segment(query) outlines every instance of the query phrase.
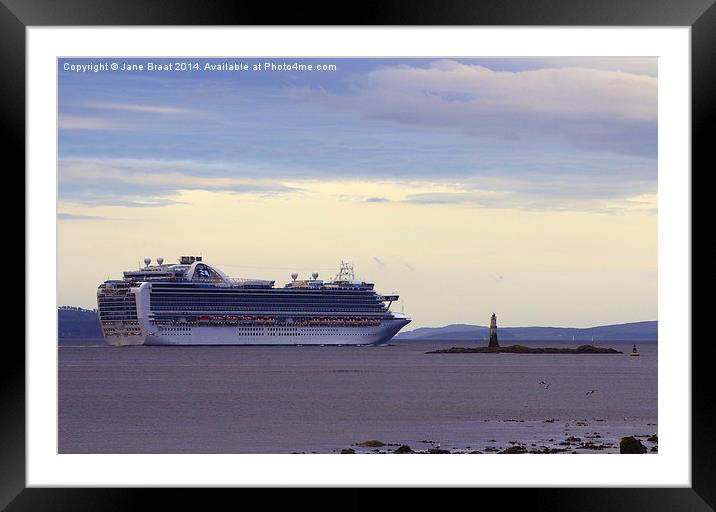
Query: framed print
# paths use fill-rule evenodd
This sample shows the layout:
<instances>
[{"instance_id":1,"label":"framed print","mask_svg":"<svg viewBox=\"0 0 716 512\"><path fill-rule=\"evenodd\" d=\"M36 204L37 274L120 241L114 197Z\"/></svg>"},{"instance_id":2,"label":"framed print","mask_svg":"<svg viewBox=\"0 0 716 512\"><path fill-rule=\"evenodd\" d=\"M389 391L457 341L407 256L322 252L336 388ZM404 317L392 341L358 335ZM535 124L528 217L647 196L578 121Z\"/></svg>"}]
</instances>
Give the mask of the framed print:
<instances>
[{"instance_id":1,"label":"framed print","mask_svg":"<svg viewBox=\"0 0 716 512\"><path fill-rule=\"evenodd\" d=\"M47 2L6 3L2 11L7 118L16 124L7 137L25 165L27 197L26 342L3 386L14 412L5 416L5 501L11 509L51 507L54 494L81 501L84 492L67 487L555 487L525 491L549 500L550 507L603 506L710 509L715 500L704 366L707 348L691 335L691 168L705 157L707 125L713 122L714 6L695 0L677 10L669 4L627 9L623 2L597 7L565 2L536 6L447 3L417 11L393 2L350 20L329 20L308 10L292 21L251 4L177 7L170 14L153 2L118 5L71 2L62 10ZM95 489L91 500L131 500L132 492Z\"/></svg>"}]
</instances>

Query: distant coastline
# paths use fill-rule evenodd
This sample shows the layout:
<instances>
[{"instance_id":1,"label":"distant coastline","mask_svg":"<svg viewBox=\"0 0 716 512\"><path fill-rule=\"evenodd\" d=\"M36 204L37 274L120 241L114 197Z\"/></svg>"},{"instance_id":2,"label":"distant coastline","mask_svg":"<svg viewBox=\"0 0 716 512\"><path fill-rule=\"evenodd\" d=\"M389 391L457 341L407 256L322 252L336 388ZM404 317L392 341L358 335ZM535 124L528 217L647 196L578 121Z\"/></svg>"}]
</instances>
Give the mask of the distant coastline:
<instances>
[{"instance_id":1,"label":"distant coastline","mask_svg":"<svg viewBox=\"0 0 716 512\"><path fill-rule=\"evenodd\" d=\"M537 326L527 327L499 327L499 339L506 342L521 341L543 341L547 342L560 341L588 342L621 341L629 341L656 342L658 337L658 321L639 322L582 328L542 327ZM85 309L73 306L61 306L58 310L58 335L60 339L102 339L103 337L96 310ZM489 328L485 326L462 324L454 324L441 327L420 328L398 334L393 341L474 341L487 340Z\"/></svg>"},{"instance_id":2,"label":"distant coastline","mask_svg":"<svg viewBox=\"0 0 716 512\"><path fill-rule=\"evenodd\" d=\"M498 331L500 341L567 341L596 343L606 341L631 341L656 342L658 338L658 321L645 321L639 322L598 326L586 328L546 327L535 326L527 327L500 327ZM430 341L476 341L487 340L489 335L489 327L485 326L461 324L454 324L449 326L420 328L397 334L395 341L419 340Z\"/></svg>"},{"instance_id":3,"label":"distant coastline","mask_svg":"<svg viewBox=\"0 0 716 512\"><path fill-rule=\"evenodd\" d=\"M62 306L58 308L58 337L61 339L103 339L103 335L97 312L96 310L91 310L73 306Z\"/></svg>"}]
</instances>

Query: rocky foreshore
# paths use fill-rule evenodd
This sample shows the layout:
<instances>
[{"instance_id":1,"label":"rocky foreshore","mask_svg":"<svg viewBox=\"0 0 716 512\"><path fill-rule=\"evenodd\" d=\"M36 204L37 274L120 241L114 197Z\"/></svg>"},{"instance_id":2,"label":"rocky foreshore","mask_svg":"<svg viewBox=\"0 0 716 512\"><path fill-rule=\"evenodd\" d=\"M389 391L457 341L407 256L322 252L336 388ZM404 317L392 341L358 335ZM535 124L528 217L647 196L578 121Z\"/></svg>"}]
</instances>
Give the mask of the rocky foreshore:
<instances>
[{"instance_id":1,"label":"rocky foreshore","mask_svg":"<svg viewBox=\"0 0 716 512\"><path fill-rule=\"evenodd\" d=\"M498 443L492 443L479 449L469 446L459 448L451 446L451 449L441 448L440 443L435 441L425 440L418 442L422 446L414 448L407 444L395 443L386 443L374 440L355 443L351 447L342 449L337 453L346 454L366 453L383 454L480 454L487 453L510 454L541 454L606 452L610 453L633 454L653 453L658 452L658 440L656 436L640 435L623 437L620 441L616 442L603 439L597 431L592 434L581 437L571 435L560 441L551 438L548 443L532 443L516 441L511 441L500 447ZM649 447L643 444L637 437L647 438Z\"/></svg>"},{"instance_id":2,"label":"rocky foreshore","mask_svg":"<svg viewBox=\"0 0 716 512\"><path fill-rule=\"evenodd\" d=\"M426 352L427 354L450 353L507 353L530 354L621 354L622 352L612 348L600 347L596 347L592 345L584 345L574 348L568 348L562 347L558 348L552 347L529 347L522 345L509 345L511 346L499 347L452 347L448 349L442 349Z\"/></svg>"}]
</instances>

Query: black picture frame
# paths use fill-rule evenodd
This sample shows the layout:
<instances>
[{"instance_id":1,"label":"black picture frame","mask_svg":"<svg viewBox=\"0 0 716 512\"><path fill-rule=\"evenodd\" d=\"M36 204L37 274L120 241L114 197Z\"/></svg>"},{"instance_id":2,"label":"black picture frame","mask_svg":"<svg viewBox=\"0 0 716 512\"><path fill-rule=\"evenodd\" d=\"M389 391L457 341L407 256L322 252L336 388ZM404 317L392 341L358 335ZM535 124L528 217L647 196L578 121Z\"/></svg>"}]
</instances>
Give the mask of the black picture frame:
<instances>
[{"instance_id":1,"label":"black picture frame","mask_svg":"<svg viewBox=\"0 0 716 512\"><path fill-rule=\"evenodd\" d=\"M708 133L714 124L716 80L716 6L713 0L615 0L596 2L592 0L519 0L385 1L378 3L355 3L338 10L335 3L315 2L279 7L270 3L224 0L211 2L114 0L0 0L0 89L2 93L3 135L7 156L13 155L17 170L25 166L25 28L33 26L180 25L435 25L670 26L690 26L692 36L692 171L692 184L697 166L704 175L712 143ZM716 455L715 451L716 427L709 419L710 393L710 343L706 338L702 344L692 342L692 488L651 488L513 489L509 491L511 505L517 500L530 509L625 510L712 510L716 501ZM0 506L12 510L134 509L152 506L147 494L161 494L161 500L180 501L186 506L194 499L185 491L126 489L41 489L25 487L25 356L23 347L16 343L14 347L6 346L0 391L3 412L0 416ZM359 508L373 506L357 489L350 489L333 504L337 506ZM424 502L421 493L415 493L400 499L404 507ZM310 497L298 501L313 505L324 504L312 493ZM7 345L17 341L9 337ZM252 500L244 495L246 505Z\"/></svg>"}]
</instances>

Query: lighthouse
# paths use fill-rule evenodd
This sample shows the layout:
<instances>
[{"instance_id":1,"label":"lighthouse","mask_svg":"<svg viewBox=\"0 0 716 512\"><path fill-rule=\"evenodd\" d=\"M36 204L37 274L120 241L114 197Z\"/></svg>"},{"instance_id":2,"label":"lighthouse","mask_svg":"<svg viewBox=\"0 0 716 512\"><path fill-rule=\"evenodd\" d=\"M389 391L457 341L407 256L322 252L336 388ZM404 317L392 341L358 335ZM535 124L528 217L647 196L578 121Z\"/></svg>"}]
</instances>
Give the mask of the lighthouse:
<instances>
[{"instance_id":1,"label":"lighthouse","mask_svg":"<svg viewBox=\"0 0 716 512\"><path fill-rule=\"evenodd\" d=\"M490 334L488 348L495 348L499 346L497 335L497 320L494 312L491 317L490 324Z\"/></svg>"}]
</instances>

